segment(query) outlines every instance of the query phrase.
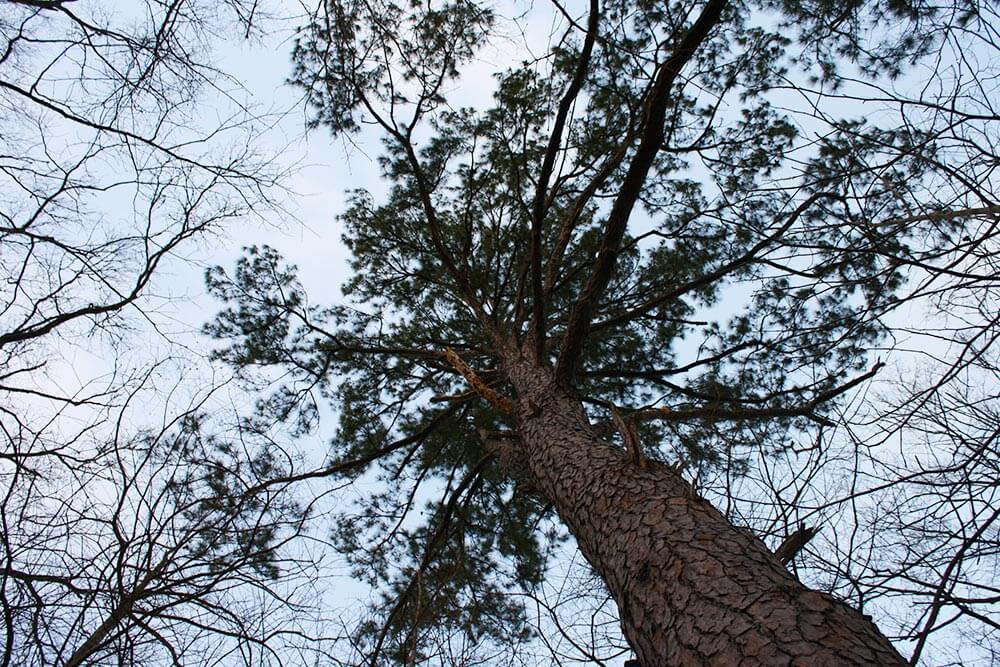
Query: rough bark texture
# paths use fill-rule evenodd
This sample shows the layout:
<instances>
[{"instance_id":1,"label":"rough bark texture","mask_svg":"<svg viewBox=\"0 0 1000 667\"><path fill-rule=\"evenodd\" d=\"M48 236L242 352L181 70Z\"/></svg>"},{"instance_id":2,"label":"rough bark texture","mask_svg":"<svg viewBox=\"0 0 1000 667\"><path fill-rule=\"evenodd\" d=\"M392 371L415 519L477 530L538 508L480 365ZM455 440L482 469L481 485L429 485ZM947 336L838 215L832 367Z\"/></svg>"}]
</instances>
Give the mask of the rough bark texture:
<instances>
[{"instance_id":1,"label":"rough bark texture","mask_svg":"<svg viewBox=\"0 0 1000 667\"><path fill-rule=\"evenodd\" d=\"M868 618L826 594L808 590L793 577L759 539L735 527L667 466L652 461L644 470L632 463L621 449L600 440L590 426L579 401L555 384L549 371L520 360L508 365L508 371L521 399L520 428L525 466L536 489L553 503L575 537L583 554L608 586L617 603L624 631L643 667L714 665L806 665L810 667L856 665L905 665L905 661Z\"/></svg>"}]
</instances>

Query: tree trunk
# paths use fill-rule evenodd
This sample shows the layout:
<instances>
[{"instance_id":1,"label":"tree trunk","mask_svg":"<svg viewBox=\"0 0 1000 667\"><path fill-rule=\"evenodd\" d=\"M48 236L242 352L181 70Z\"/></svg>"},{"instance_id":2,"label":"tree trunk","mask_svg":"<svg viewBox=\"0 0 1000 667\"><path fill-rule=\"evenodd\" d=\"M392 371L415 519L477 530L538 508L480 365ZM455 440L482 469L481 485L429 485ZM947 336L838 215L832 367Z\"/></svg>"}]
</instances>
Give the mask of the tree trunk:
<instances>
[{"instance_id":1,"label":"tree trunk","mask_svg":"<svg viewBox=\"0 0 1000 667\"><path fill-rule=\"evenodd\" d=\"M84 664L101 646L114 629L130 614L131 602L127 600L126 604L116 607L102 623L90 634L64 663L64 667L77 667Z\"/></svg>"},{"instance_id":2,"label":"tree trunk","mask_svg":"<svg viewBox=\"0 0 1000 667\"><path fill-rule=\"evenodd\" d=\"M520 398L519 430L524 448L520 463L539 492L554 504L591 566L603 578L617 604L624 633L644 667L711 665L806 665L810 667L856 665L905 665L905 661L868 618L827 594L811 591L797 581L759 539L734 526L667 466L651 461L644 469L629 461L622 450L602 441L591 428L579 400L556 386L549 371L520 360L506 367Z\"/></svg>"}]
</instances>

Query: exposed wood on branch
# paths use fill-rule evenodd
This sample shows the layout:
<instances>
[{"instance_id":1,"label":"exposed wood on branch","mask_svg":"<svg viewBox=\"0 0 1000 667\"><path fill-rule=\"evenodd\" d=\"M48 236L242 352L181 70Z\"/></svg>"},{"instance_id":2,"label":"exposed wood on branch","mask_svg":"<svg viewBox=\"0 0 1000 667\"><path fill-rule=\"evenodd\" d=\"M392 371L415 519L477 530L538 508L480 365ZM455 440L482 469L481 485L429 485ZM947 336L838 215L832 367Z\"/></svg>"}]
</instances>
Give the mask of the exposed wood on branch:
<instances>
[{"instance_id":1,"label":"exposed wood on branch","mask_svg":"<svg viewBox=\"0 0 1000 667\"><path fill-rule=\"evenodd\" d=\"M614 424L622 436L627 455L632 463L642 469L647 467L646 459L641 442L632 423L621 414L617 407L611 405L611 413Z\"/></svg>"},{"instance_id":2,"label":"exposed wood on branch","mask_svg":"<svg viewBox=\"0 0 1000 667\"><path fill-rule=\"evenodd\" d=\"M451 365L466 379L473 391L507 414L514 414L515 406L510 400L500 395L484 382L477 373L462 360L460 356L449 347L445 350L444 355Z\"/></svg>"}]
</instances>

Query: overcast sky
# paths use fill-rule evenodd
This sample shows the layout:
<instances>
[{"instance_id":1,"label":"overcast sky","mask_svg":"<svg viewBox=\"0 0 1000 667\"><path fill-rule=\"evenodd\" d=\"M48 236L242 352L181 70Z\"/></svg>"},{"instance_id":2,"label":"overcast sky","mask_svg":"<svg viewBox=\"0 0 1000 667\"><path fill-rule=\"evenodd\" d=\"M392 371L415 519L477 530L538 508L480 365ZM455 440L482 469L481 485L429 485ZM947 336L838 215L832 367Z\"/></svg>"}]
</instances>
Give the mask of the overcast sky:
<instances>
[{"instance_id":1,"label":"overcast sky","mask_svg":"<svg viewBox=\"0 0 1000 667\"><path fill-rule=\"evenodd\" d=\"M261 135L257 149L260 154L273 154L280 167L291 169L284 214L276 214L263 221L250 218L230 222L221 236L194 244L182 252L183 258L167 264L150 291L150 303L158 304L151 312L159 329L167 334L169 342L147 331L141 332L150 347L137 345L126 352L137 365L154 356L151 351L169 351L173 342L202 353L207 343L196 334L202 324L211 318L219 305L205 295L203 279L204 267L218 263L229 270L246 244L269 244L299 268L299 276L313 304L329 305L340 301L339 285L350 275L346 250L341 243L337 215L344 207L346 190L364 187L377 195L385 190L374 161L382 149L375 134L363 132L349 142L333 138L323 129L305 133L306 114L300 102L300 92L284 83L291 70L290 58L294 21L255 41L236 37L217 45L218 67L240 81L257 111L275 114L273 127ZM481 55L464 79L455 85L454 105L483 105L493 85L492 73L523 57L518 31L509 23L510 39L502 40ZM114 363L117 352L97 345L84 352L78 349L62 350L69 362L49 377L59 384L84 383L106 372ZM354 599L364 599L368 593L362 585L348 585L343 572L333 561L326 561L336 575L326 581L327 608L336 609ZM332 436L333 420L326 419L318 433L296 443L320 465L327 441ZM525 19L524 26L529 40L545 41L550 27L543 11L538 11L538 20ZM169 371L201 378L200 387L210 382L210 370L192 354L190 365ZM226 111L226 103L216 96L203 107L206 127ZM364 484L343 492L345 500L364 492ZM905 320L924 316L911 310L899 314ZM851 110L845 107L837 112L847 116ZM315 487L322 490L322 480Z\"/></svg>"}]
</instances>

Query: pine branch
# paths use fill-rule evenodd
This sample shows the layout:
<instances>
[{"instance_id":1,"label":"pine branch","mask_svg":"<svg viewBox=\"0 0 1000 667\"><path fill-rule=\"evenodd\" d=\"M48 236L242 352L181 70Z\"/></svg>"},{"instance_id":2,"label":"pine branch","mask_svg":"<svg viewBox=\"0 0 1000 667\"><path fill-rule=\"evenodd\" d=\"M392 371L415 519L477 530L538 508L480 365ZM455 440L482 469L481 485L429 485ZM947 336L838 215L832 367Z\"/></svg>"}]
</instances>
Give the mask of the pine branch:
<instances>
[{"instance_id":1,"label":"pine branch","mask_svg":"<svg viewBox=\"0 0 1000 667\"><path fill-rule=\"evenodd\" d=\"M721 403L714 403L700 407L684 409L676 409L664 407L639 410L629 417L636 421L659 421L682 422L697 420L721 421L766 419L803 416L825 426L834 426L833 422L815 412L820 405L846 392L872 377L885 365L879 360L869 371L841 385L819 394L806 403L798 406L781 406L765 408L724 407Z\"/></svg>"},{"instance_id":2,"label":"pine branch","mask_svg":"<svg viewBox=\"0 0 1000 667\"><path fill-rule=\"evenodd\" d=\"M591 330L603 329L635 320L667 302L675 300L684 295L713 283L734 272L756 260L760 254L787 232L803 213L817 201L824 198L841 198L838 194L830 192L819 192L812 195L799 205L775 231L760 241L745 253L710 272L681 284L670 287L667 291L660 294L635 307L592 325Z\"/></svg>"},{"instance_id":3,"label":"pine branch","mask_svg":"<svg viewBox=\"0 0 1000 667\"><path fill-rule=\"evenodd\" d=\"M474 392L478 394L504 412L510 414L515 414L515 406L510 400L500 395L485 383L475 371L465 363L457 353L449 347L444 352L444 356L451 364L468 382Z\"/></svg>"},{"instance_id":4,"label":"pine branch","mask_svg":"<svg viewBox=\"0 0 1000 667\"><path fill-rule=\"evenodd\" d=\"M669 92L681 70L693 57L710 32L719 22L728 0L710 0L690 30L673 53L660 67L644 113L643 135L608 217L604 236L592 274L571 311L561 347L561 352L556 369L556 380L565 386L571 383L589 330L594 311L612 277L616 265L619 248L632 210L640 195L650 169L663 144L666 109L670 99Z\"/></svg>"}]
</instances>

